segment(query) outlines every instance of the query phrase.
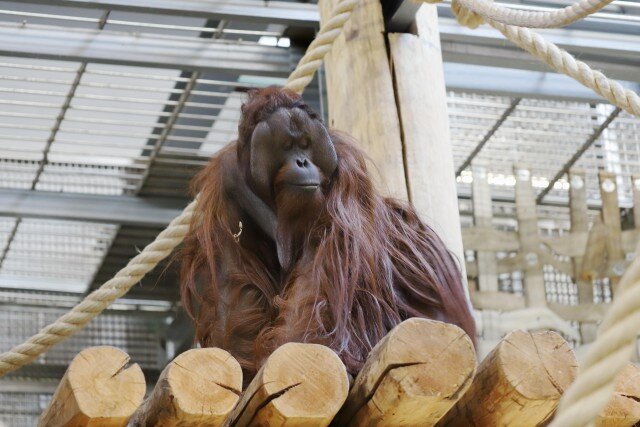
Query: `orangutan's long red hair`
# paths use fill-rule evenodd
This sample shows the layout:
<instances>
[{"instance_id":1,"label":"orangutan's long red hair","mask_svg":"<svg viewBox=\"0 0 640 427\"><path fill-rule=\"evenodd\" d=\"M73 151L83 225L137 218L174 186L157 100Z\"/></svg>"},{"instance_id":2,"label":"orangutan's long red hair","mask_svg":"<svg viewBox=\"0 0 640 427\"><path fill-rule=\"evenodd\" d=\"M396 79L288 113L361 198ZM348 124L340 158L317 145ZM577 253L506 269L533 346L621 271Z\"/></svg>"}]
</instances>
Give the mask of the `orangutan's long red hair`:
<instances>
[{"instance_id":1,"label":"orangutan's long red hair","mask_svg":"<svg viewBox=\"0 0 640 427\"><path fill-rule=\"evenodd\" d=\"M220 186L229 164L228 159L248 144L252 128L277 108L300 108L302 102L298 95L278 89L269 89L253 96L243 108L243 120L240 126L240 142L234 142L217 154L194 181L194 190L200 193L198 206L182 252L181 288L184 305L196 319L198 340L204 346L217 346L230 350L249 374L254 373L264 358L279 345L287 341L318 342L329 346L337 352L351 373L356 374L373 346L392 328L407 317L425 317L457 324L475 339L475 326L465 297L459 265L435 232L420 220L413 207L403 202L381 196L376 190L366 167L365 157L352 138L341 132L330 131L338 158L338 167L325 189L323 206L308 225L308 236L301 245L293 268L284 271L279 265L273 241L250 221L243 221L244 229L239 244L233 238L242 214Z\"/></svg>"}]
</instances>

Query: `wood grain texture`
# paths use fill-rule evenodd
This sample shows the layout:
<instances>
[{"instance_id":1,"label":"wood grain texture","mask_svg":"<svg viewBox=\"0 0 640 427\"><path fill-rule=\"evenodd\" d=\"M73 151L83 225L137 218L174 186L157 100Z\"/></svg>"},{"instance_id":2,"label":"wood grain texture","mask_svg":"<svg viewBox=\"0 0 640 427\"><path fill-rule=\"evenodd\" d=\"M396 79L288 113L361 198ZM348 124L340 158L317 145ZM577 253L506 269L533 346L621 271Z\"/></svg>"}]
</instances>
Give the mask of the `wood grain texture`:
<instances>
[{"instance_id":1,"label":"wood grain texture","mask_svg":"<svg viewBox=\"0 0 640 427\"><path fill-rule=\"evenodd\" d=\"M162 372L151 394L133 417L132 426L137 427L175 427L218 426L222 424L237 402L242 388L242 371L238 362L226 351L216 348L201 348L190 350L177 356Z\"/></svg>"},{"instance_id":2,"label":"wood grain texture","mask_svg":"<svg viewBox=\"0 0 640 427\"><path fill-rule=\"evenodd\" d=\"M392 79L385 41L382 12L379 0L362 0L354 10L342 33L335 41L330 52L326 55L324 61L326 74L329 120L330 127L344 131L354 136L373 162L370 168L379 189L384 193L403 199L408 199L404 171L400 125L397 111ZM322 25L328 19L339 0L320 0L319 5Z\"/></svg>"},{"instance_id":3,"label":"wood grain texture","mask_svg":"<svg viewBox=\"0 0 640 427\"><path fill-rule=\"evenodd\" d=\"M497 427L506 426L531 427L540 425L552 415L562 394L576 377L578 368L574 354L566 341L555 332L534 332L515 331L506 336L494 350L484 359L470 388L438 425L450 427Z\"/></svg>"},{"instance_id":4,"label":"wood grain texture","mask_svg":"<svg viewBox=\"0 0 640 427\"><path fill-rule=\"evenodd\" d=\"M613 294L626 268L625 257L622 247L621 224L620 210L618 202L618 187L615 174L601 170L598 174L600 189L600 193L602 201L602 220L606 228L606 233L605 242L607 254L607 276L609 276Z\"/></svg>"},{"instance_id":5,"label":"wood grain texture","mask_svg":"<svg viewBox=\"0 0 640 427\"><path fill-rule=\"evenodd\" d=\"M530 168L524 165L516 165L513 172L516 177L515 193L516 201L516 214L518 222L518 233L520 244L521 255L524 262L524 292L527 306L546 306L546 293L543 272L543 265L540 258L540 238L538 232L538 220L536 210L535 194L532 185Z\"/></svg>"},{"instance_id":6,"label":"wood grain texture","mask_svg":"<svg viewBox=\"0 0 640 427\"><path fill-rule=\"evenodd\" d=\"M473 176L472 187L473 219L476 230L492 230L492 222L493 218L492 205L490 186L488 180L488 164L484 161L477 160L472 163L472 172ZM475 246L476 253L475 257L477 266L478 276L478 290L484 292L498 292L498 278L496 257L495 253L485 246L492 246L487 239L483 239L483 242L478 242L474 245L470 245L469 238L463 231L463 245L466 250L472 249L470 246ZM496 236L491 233L485 237L493 238L494 246L503 242L497 241ZM516 244L518 244L517 235L514 233L512 237Z\"/></svg>"},{"instance_id":7,"label":"wood grain texture","mask_svg":"<svg viewBox=\"0 0 640 427\"><path fill-rule=\"evenodd\" d=\"M243 394L239 402L225 422L223 426L325 426L329 424L346 399L349 388L349 381L346 369L336 354L327 347L315 344L287 343L272 353Z\"/></svg>"},{"instance_id":8,"label":"wood grain texture","mask_svg":"<svg viewBox=\"0 0 640 427\"><path fill-rule=\"evenodd\" d=\"M42 414L39 423L40 427L78 426L115 427L126 426L130 418L142 402L146 389L145 379L141 369L137 364L130 364L130 356L117 348L106 346L98 346L83 350L72 360L49 405Z\"/></svg>"},{"instance_id":9,"label":"wood grain texture","mask_svg":"<svg viewBox=\"0 0 640 427\"><path fill-rule=\"evenodd\" d=\"M625 368L617 377L613 396L605 408L596 421L596 427L630 427L640 423L640 368L636 365L630 363Z\"/></svg>"},{"instance_id":10,"label":"wood grain texture","mask_svg":"<svg viewBox=\"0 0 640 427\"><path fill-rule=\"evenodd\" d=\"M396 97L401 124L405 166L409 198L421 216L436 232L460 261L464 259L452 147L450 134L447 101L441 52L436 7L432 5L423 5L415 16L418 35L408 34L389 34L388 39L395 85Z\"/></svg>"},{"instance_id":11,"label":"wood grain texture","mask_svg":"<svg viewBox=\"0 0 640 427\"><path fill-rule=\"evenodd\" d=\"M468 387L476 369L475 353L470 339L461 329L453 325L430 320L414 318L405 321L392 330L371 352L362 370L356 379L345 404L332 425L343 426L432 426L446 413Z\"/></svg>"}]
</instances>

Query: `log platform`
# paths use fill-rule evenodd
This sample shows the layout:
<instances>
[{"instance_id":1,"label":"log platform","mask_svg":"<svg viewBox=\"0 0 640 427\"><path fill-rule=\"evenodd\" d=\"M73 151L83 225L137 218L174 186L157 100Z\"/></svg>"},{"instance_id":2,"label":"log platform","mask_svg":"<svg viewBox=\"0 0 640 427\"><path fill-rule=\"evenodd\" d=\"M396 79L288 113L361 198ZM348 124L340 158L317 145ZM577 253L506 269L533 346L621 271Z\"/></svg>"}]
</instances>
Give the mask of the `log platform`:
<instances>
[{"instance_id":1,"label":"log platform","mask_svg":"<svg viewBox=\"0 0 640 427\"><path fill-rule=\"evenodd\" d=\"M569 344L556 332L510 332L477 367L472 342L459 327L426 319L409 319L396 327L373 349L365 365L350 387L346 369L336 354L327 347L314 344L288 343L279 348L269 357L247 389L241 392L242 376L238 363L228 352L213 348L190 350L180 355L165 368L154 388L143 403L145 384L141 369L136 365L130 365L126 353L111 347L95 347L84 350L72 361L39 425L44 426L233 426L435 426L439 427L530 426L546 425L554 414L562 394L576 377L578 365ZM597 427L630 427L640 423L640 368L630 363L617 380L614 396L596 422Z\"/></svg>"}]
</instances>

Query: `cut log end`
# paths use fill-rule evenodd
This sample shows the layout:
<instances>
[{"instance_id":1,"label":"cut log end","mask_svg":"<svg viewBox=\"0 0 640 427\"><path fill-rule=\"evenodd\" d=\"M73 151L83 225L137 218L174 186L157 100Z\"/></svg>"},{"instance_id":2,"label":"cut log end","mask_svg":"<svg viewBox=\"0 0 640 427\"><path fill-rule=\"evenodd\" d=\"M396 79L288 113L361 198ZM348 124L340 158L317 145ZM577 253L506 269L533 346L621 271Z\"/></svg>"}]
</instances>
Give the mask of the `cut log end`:
<instances>
[{"instance_id":1,"label":"cut log end","mask_svg":"<svg viewBox=\"0 0 640 427\"><path fill-rule=\"evenodd\" d=\"M190 350L176 357L163 371L152 393L134 417L133 425L140 426L208 425L212 426L221 425L238 401L242 385L242 372L239 363L226 351L216 348L202 348Z\"/></svg>"},{"instance_id":2,"label":"cut log end","mask_svg":"<svg viewBox=\"0 0 640 427\"><path fill-rule=\"evenodd\" d=\"M536 332L532 333L520 330L507 335L501 345L497 348L499 361L505 379L515 391L528 400L558 400L564 392L576 377L578 368L574 353L567 342L558 334L552 331Z\"/></svg>"},{"instance_id":3,"label":"cut log end","mask_svg":"<svg viewBox=\"0 0 640 427\"><path fill-rule=\"evenodd\" d=\"M615 387L615 391L608 404L596 421L596 427L630 427L636 425L640 422L640 368L633 364L628 364L622 372L617 376Z\"/></svg>"},{"instance_id":4,"label":"cut log end","mask_svg":"<svg viewBox=\"0 0 640 427\"><path fill-rule=\"evenodd\" d=\"M241 400L225 423L230 426L263 425L272 425L321 426L328 425L344 402L348 393L349 383L347 372L341 361L333 351L326 347L314 344L288 343L278 348L267 360L243 395Z\"/></svg>"},{"instance_id":5,"label":"cut log end","mask_svg":"<svg viewBox=\"0 0 640 427\"><path fill-rule=\"evenodd\" d=\"M91 425L99 420L103 426L125 426L130 418L142 402L146 389L144 376L140 367L136 364L131 364L129 355L117 348L106 346L99 346L83 350L74 358L59 385L50 404L41 417L40 425L45 426L80 425Z\"/></svg>"},{"instance_id":6,"label":"cut log end","mask_svg":"<svg viewBox=\"0 0 640 427\"><path fill-rule=\"evenodd\" d=\"M336 419L336 425L432 425L445 414L470 385L476 368L475 354L471 340L458 326L418 318L405 321L392 330L372 351L361 372L356 379L347 402Z\"/></svg>"},{"instance_id":7,"label":"cut log end","mask_svg":"<svg viewBox=\"0 0 640 427\"><path fill-rule=\"evenodd\" d=\"M578 369L576 359L568 343L556 332L535 332L516 331L507 335L483 361L470 388L438 425L443 426L499 426L516 425L524 427L541 425L548 420L555 410L562 394L575 379Z\"/></svg>"}]
</instances>

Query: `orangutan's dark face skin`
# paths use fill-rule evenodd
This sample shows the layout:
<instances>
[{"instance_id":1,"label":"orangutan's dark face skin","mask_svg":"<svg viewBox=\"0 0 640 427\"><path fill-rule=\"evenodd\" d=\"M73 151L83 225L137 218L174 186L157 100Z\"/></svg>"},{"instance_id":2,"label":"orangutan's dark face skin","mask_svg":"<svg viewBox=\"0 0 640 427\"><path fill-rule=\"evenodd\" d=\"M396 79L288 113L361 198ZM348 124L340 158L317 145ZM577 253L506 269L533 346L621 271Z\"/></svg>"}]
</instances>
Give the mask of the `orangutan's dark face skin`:
<instances>
[{"instance_id":1,"label":"orangutan's dark face skin","mask_svg":"<svg viewBox=\"0 0 640 427\"><path fill-rule=\"evenodd\" d=\"M319 117L296 92L272 87L251 92L243 106L237 139L221 150L200 173L193 184L199 200L182 252L181 285L183 303L196 322L196 337L202 346L215 346L229 351L243 367L245 382L249 382L272 351L286 342L310 342L325 345L336 351L351 374L357 375L372 348L396 325L406 318L421 317L442 320L460 325L473 339L475 326L465 298L462 277L457 262L434 231L425 224L411 205L379 194L367 170L365 155L352 137L324 126Z\"/></svg>"},{"instance_id":2,"label":"orangutan's dark face skin","mask_svg":"<svg viewBox=\"0 0 640 427\"><path fill-rule=\"evenodd\" d=\"M281 198L283 192L287 193L286 198L294 197L301 201L313 196L320 190L321 185L329 179L337 167L337 158L334 146L327 130L320 120L310 117L304 110L297 108L279 108L264 121L257 124L253 132L250 144L250 177L255 191L264 201L271 205L276 205L276 198Z\"/></svg>"}]
</instances>

